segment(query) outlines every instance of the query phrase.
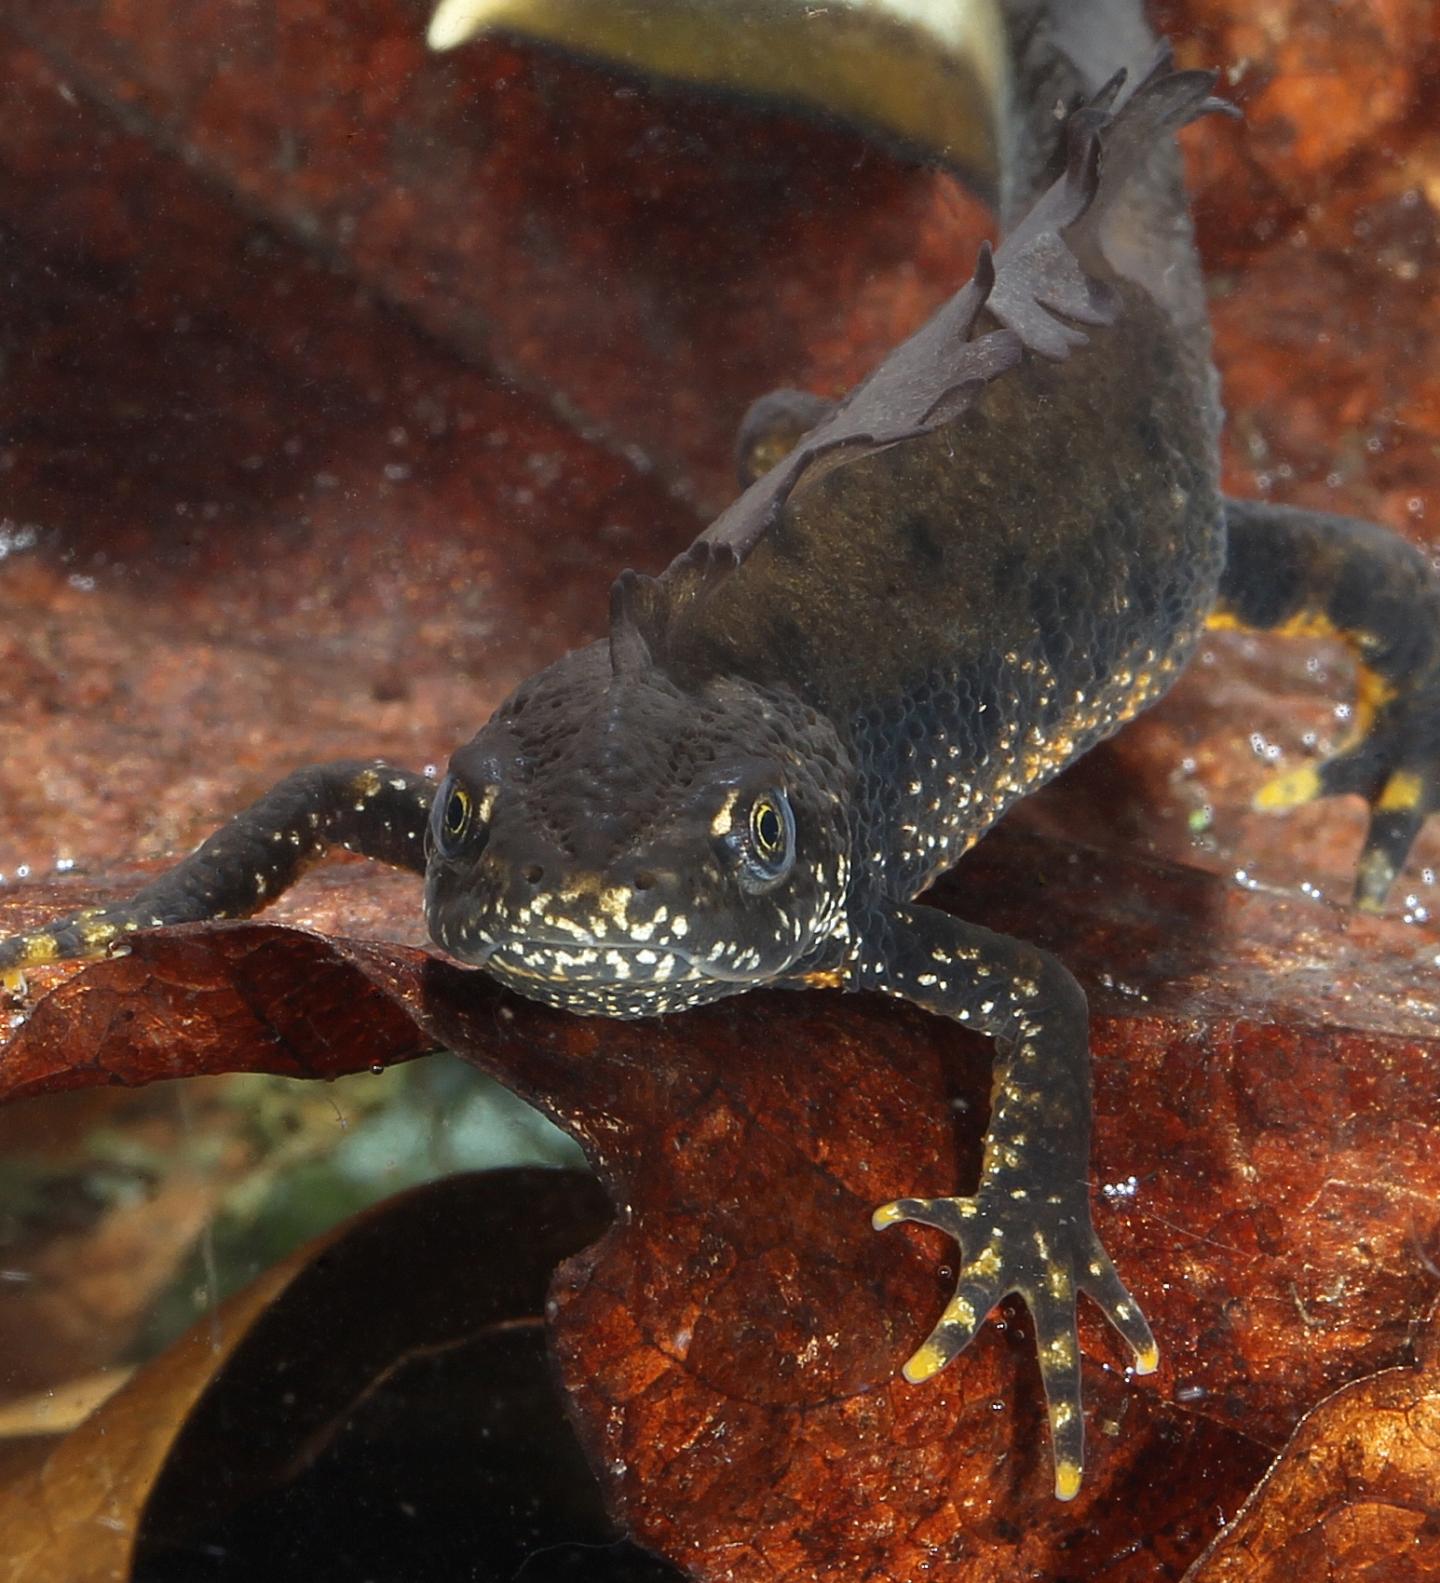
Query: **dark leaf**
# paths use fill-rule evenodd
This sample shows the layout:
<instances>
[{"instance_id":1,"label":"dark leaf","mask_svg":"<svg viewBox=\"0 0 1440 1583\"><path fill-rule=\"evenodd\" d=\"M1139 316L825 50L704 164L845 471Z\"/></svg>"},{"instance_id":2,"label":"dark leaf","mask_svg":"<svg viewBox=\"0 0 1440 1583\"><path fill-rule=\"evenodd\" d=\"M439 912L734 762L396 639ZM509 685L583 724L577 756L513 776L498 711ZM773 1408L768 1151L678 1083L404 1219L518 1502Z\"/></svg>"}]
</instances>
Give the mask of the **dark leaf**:
<instances>
[{"instance_id":1,"label":"dark leaf","mask_svg":"<svg viewBox=\"0 0 1440 1583\"><path fill-rule=\"evenodd\" d=\"M534 1552L605 1547L615 1540L549 1379L542 1336L546 1288L557 1260L594 1238L606 1221L604 1201L592 1182L573 1173L516 1170L453 1178L401 1196L303 1249L228 1303L135 1377L37 1468L0 1494L6 1580L186 1579L300 1575L308 1548L321 1543L308 1575L358 1576L371 1567L415 1578L512 1577ZM635 1557L622 1569L613 1576L665 1576ZM396 1524L390 1514L409 1504L412 1523Z\"/></svg>"}]
</instances>

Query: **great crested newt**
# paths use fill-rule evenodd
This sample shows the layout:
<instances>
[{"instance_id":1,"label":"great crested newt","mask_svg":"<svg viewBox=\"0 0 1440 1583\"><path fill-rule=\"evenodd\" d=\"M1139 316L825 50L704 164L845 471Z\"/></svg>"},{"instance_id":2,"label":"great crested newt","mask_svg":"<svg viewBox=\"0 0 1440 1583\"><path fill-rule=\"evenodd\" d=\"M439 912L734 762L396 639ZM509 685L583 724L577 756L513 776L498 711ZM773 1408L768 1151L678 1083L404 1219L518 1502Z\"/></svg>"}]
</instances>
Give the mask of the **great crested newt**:
<instances>
[{"instance_id":1,"label":"great crested newt","mask_svg":"<svg viewBox=\"0 0 1440 1583\"><path fill-rule=\"evenodd\" d=\"M530 997L580 1013L632 1019L671 1013L760 985L882 991L993 1037L996 1049L992 1116L974 1196L894 1200L874 1212L877 1228L912 1220L947 1231L964 1253L955 1295L903 1371L920 1382L955 1359L1004 1296L1020 1293L1033 1315L1061 1498L1077 1492L1084 1455L1076 1297L1087 1292L1131 1347L1140 1374L1158 1363L1152 1332L1092 1228L1087 1175L1092 1096L1085 993L1056 957L913 900L1019 799L1166 692L1208 626L1339 635L1356 650L1360 693L1353 738L1325 764L1283 777L1259 795L1268 807L1357 793L1372 810L1355 892L1360 906L1380 906L1424 819L1440 804L1440 581L1423 555L1373 525L1221 495L1218 450L1222 416L1176 142L1178 129L1221 105L1210 72L1173 70L1132 0L990 0L981 10L1000 46L996 93L1001 243L936 315L837 405L795 391L761 398L741 430L743 492L659 577L622 573L613 589L607 637L558 660L520 686L451 762L441 783L377 761L334 763L297 771L135 896L0 943L0 969L103 953L135 930L254 913L335 845L424 873L427 925L437 946Z\"/></svg>"}]
</instances>

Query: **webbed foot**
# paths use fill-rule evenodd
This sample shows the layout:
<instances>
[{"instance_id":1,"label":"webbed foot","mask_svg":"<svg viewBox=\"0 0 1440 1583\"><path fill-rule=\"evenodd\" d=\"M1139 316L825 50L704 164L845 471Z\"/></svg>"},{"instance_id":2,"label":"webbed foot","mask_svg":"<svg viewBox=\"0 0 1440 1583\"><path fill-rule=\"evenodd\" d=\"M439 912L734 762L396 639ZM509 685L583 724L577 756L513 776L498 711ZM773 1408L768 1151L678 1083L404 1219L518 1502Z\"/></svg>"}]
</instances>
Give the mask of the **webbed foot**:
<instances>
[{"instance_id":1,"label":"webbed foot","mask_svg":"<svg viewBox=\"0 0 1440 1583\"><path fill-rule=\"evenodd\" d=\"M1136 1374L1150 1374L1158 1366L1158 1350L1147 1321L1117 1274L1092 1225L1088 1204L1080 1194L1068 1202L1047 1198L1043 1203L983 1187L975 1198L899 1199L878 1207L872 1219L877 1230L907 1221L939 1228L959 1244L964 1261L956 1291L929 1337L904 1365L903 1373L913 1383L925 1381L947 1365L969 1344L991 1311L1010 1293L1020 1293L1032 1315L1052 1437L1056 1497L1068 1501L1078 1493L1083 1466L1084 1437L1076 1301L1079 1290L1091 1296L1134 1353Z\"/></svg>"},{"instance_id":2,"label":"webbed foot","mask_svg":"<svg viewBox=\"0 0 1440 1583\"><path fill-rule=\"evenodd\" d=\"M1022 1295L1033 1317L1052 1434L1056 1495L1069 1500L1077 1493L1083 1466L1084 1437L1076 1311L1078 1292L1088 1292L1130 1346L1140 1375L1154 1371L1159 1357L1150 1328L1094 1232L1087 1183L1091 1122L1087 1012L1084 993L1058 960L1035 948L924 906L891 903L883 919L888 953L874 982L888 992L989 1034L997 1040L991 1111L978 1189L974 1197L900 1198L874 1211L877 1229L909 1220L941 1229L959 1244L963 1261L956 1292L932 1333L903 1368L908 1380L923 1381L948 1364L967 1346L993 1308L1011 1292Z\"/></svg>"}]
</instances>

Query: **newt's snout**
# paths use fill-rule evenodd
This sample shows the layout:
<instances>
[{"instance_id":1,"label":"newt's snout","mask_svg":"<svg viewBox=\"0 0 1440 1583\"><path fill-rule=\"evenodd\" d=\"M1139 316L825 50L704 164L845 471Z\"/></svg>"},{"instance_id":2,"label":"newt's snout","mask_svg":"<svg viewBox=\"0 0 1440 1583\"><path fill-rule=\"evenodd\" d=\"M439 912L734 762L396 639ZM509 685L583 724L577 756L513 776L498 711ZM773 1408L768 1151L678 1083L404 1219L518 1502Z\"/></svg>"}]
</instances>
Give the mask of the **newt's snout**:
<instances>
[{"instance_id":1,"label":"newt's snout","mask_svg":"<svg viewBox=\"0 0 1440 1583\"><path fill-rule=\"evenodd\" d=\"M427 909L432 936L453 956L485 968L525 995L576 1011L615 1016L659 1015L739 991L767 973L775 949L793 948L793 931L774 922L769 953L727 935L700 896L693 872L682 882L677 870L661 867L651 858L631 856L605 870L568 868L558 854L531 841L501 842L467 866L432 860L427 887Z\"/></svg>"}]
</instances>

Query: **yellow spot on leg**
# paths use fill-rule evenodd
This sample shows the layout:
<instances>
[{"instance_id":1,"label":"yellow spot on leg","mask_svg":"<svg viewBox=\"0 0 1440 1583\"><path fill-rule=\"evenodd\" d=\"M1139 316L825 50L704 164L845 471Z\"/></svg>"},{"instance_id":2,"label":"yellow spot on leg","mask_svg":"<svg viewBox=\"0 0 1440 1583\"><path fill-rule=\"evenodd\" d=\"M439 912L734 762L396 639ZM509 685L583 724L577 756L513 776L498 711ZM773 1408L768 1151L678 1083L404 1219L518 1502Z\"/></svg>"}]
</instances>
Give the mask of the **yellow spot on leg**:
<instances>
[{"instance_id":1,"label":"yellow spot on leg","mask_svg":"<svg viewBox=\"0 0 1440 1583\"><path fill-rule=\"evenodd\" d=\"M1062 1501L1068 1501L1074 1499L1080 1488L1082 1473L1081 1465L1068 1461L1057 1462L1055 1482L1055 1496Z\"/></svg>"},{"instance_id":2,"label":"yellow spot on leg","mask_svg":"<svg viewBox=\"0 0 1440 1583\"><path fill-rule=\"evenodd\" d=\"M1397 689L1363 663L1357 666L1357 685L1353 729L1348 742L1358 742L1368 735L1376 717L1397 697Z\"/></svg>"},{"instance_id":3,"label":"yellow spot on leg","mask_svg":"<svg viewBox=\"0 0 1440 1583\"><path fill-rule=\"evenodd\" d=\"M19 965L32 966L54 963L60 959L60 949L58 939L51 933L39 933L27 937L24 942Z\"/></svg>"},{"instance_id":4,"label":"yellow spot on leg","mask_svg":"<svg viewBox=\"0 0 1440 1583\"><path fill-rule=\"evenodd\" d=\"M1374 913L1383 911L1386 895L1395 878L1396 870L1383 851L1376 849L1363 854L1358 866L1356 899L1355 904L1359 910Z\"/></svg>"},{"instance_id":5,"label":"yellow spot on leg","mask_svg":"<svg viewBox=\"0 0 1440 1583\"><path fill-rule=\"evenodd\" d=\"M1074 1364L1075 1358L1075 1346L1070 1336L1061 1335L1053 1337L1041 1350L1041 1361L1055 1367L1066 1368Z\"/></svg>"},{"instance_id":6,"label":"yellow spot on leg","mask_svg":"<svg viewBox=\"0 0 1440 1583\"><path fill-rule=\"evenodd\" d=\"M1424 789L1420 778L1412 772L1399 771L1392 774L1386 782L1377 805L1378 810L1385 812L1415 810L1421 803Z\"/></svg>"},{"instance_id":7,"label":"yellow spot on leg","mask_svg":"<svg viewBox=\"0 0 1440 1583\"><path fill-rule=\"evenodd\" d=\"M933 1342L927 1342L904 1364L902 1372L906 1380L913 1384L920 1384L934 1377L951 1359L951 1355L944 1351Z\"/></svg>"},{"instance_id":8,"label":"yellow spot on leg","mask_svg":"<svg viewBox=\"0 0 1440 1583\"><path fill-rule=\"evenodd\" d=\"M1002 1264L1000 1250L996 1244L991 1243L974 1259L966 1267L966 1275L977 1280L989 1280L997 1277L1001 1274Z\"/></svg>"},{"instance_id":9,"label":"yellow spot on leg","mask_svg":"<svg viewBox=\"0 0 1440 1583\"><path fill-rule=\"evenodd\" d=\"M1148 1347L1136 1352L1135 1373L1139 1375L1147 1375L1155 1372L1159 1365L1159 1354L1158 1347L1152 1342Z\"/></svg>"},{"instance_id":10,"label":"yellow spot on leg","mask_svg":"<svg viewBox=\"0 0 1440 1583\"><path fill-rule=\"evenodd\" d=\"M897 1202L891 1202L878 1207L872 1214L872 1228L881 1230L903 1222L905 1217Z\"/></svg>"},{"instance_id":11,"label":"yellow spot on leg","mask_svg":"<svg viewBox=\"0 0 1440 1583\"><path fill-rule=\"evenodd\" d=\"M1254 799L1254 807L1259 810L1271 812L1283 811L1313 801L1323 793L1318 769L1308 765L1274 777L1261 787Z\"/></svg>"}]
</instances>

